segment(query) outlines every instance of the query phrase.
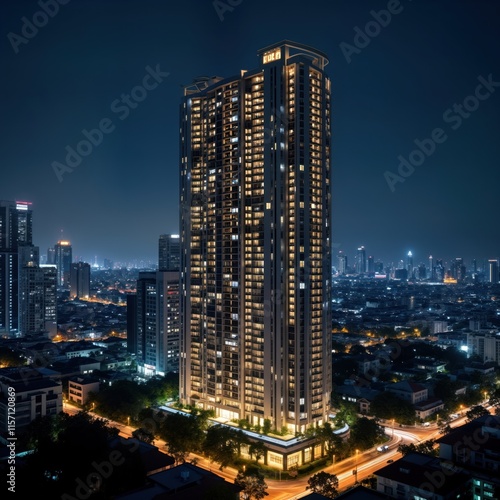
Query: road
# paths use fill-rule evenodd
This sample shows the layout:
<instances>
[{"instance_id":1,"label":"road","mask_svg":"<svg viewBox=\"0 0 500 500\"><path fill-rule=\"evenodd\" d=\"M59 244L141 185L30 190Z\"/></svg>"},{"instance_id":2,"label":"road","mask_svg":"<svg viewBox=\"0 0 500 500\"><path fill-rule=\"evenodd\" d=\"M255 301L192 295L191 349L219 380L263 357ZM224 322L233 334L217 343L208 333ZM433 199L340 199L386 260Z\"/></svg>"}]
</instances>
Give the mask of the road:
<instances>
[{"instance_id":1,"label":"road","mask_svg":"<svg viewBox=\"0 0 500 500\"><path fill-rule=\"evenodd\" d=\"M432 423L430 427L417 426L413 427L386 427L385 430L390 440L387 442L389 450L382 453L373 449L360 453L355 457L348 458L323 469L327 473L335 474L339 480L339 491L343 491L355 485L355 476L352 471L357 471L357 478L358 482L371 475L377 470L386 465L388 460L398 460L402 455L396 450L401 443L409 444L436 438L441 435L436 425ZM307 495L310 491L306 490L308 477L287 480L266 479L268 500L295 500ZM222 477L229 482L234 482L238 470L228 467L221 472L217 466L200 455L190 454L188 460L196 460L197 465ZM130 437L135 428L131 426L107 420L111 425L118 428L121 436ZM77 413L80 409L64 401L63 410L71 415ZM158 438L155 443L159 450L166 453L166 443ZM452 427L465 424L465 415L451 422ZM95 417L103 418L96 414L88 412Z\"/></svg>"}]
</instances>

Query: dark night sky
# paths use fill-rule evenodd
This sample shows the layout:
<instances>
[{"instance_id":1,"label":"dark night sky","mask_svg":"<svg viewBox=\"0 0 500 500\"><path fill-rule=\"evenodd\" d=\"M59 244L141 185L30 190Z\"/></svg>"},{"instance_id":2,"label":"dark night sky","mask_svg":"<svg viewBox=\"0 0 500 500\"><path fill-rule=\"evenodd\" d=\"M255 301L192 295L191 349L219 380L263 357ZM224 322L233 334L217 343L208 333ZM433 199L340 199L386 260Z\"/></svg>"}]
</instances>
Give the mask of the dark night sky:
<instances>
[{"instance_id":1,"label":"dark night sky","mask_svg":"<svg viewBox=\"0 0 500 500\"><path fill-rule=\"evenodd\" d=\"M472 99L481 77L500 83L500 3L496 0L400 0L399 12L348 63L339 44L354 44L355 28L363 29L372 18L371 10L387 9L389 1L341 0L276 1L264 0L219 0L219 4L235 5L220 18L212 0L71 0L34 35L18 43L9 41L9 32L22 36L24 17L44 23L37 1L3 0L0 4L0 117L0 199L32 200L34 213L34 239L44 253L62 234L73 242L73 253L87 260L155 258L159 233L178 232L178 109L183 87L199 75L231 76L258 65L256 50L286 38L318 48L329 56L328 72L333 84L333 245L353 258L357 247L364 244L369 254L386 262L401 260L411 248L416 265L431 253L436 258L497 258L500 254L498 194L500 183L500 84L482 91L483 100ZM94 128L107 117L115 127L72 172L64 174L60 183L52 167L53 161L64 162L66 145L74 148L84 137L81 130ZM392 192L383 174L387 171L397 172L399 154L407 158L416 147L413 140L429 138L435 128L442 128L447 137L403 183L396 183ZM142 82L148 66L170 73L126 118L112 110L112 102ZM465 102L475 110L459 122L452 105Z\"/></svg>"}]
</instances>

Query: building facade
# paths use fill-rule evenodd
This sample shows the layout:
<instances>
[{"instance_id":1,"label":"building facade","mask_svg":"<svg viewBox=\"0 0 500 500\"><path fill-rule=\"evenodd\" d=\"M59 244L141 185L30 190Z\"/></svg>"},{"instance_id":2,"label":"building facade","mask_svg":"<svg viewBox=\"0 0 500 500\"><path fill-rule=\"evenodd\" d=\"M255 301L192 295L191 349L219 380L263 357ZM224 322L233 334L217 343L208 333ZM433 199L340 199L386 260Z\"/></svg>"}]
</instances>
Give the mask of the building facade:
<instances>
[{"instance_id":1,"label":"building facade","mask_svg":"<svg viewBox=\"0 0 500 500\"><path fill-rule=\"evenodd\" d=\"M32 217L31 202L2 201L0 203L0 335L8 337L20 336L19 311L20 249L32 246ZM30 252L23 252L24 255Z\"/></svg>"},{"instance_id":2,"label":"building facade","mask_svg":"<svg viewBox=\"0 0 500 500\"><path fill-rule=\"evenodd\" d=\"M57 267L57 275L58 287L68 289L70 285L70 276L72 260L72 250L71 243L66 240L60 240L54 247L54 255L55 263Z\"/></svg>"},{"instance_id":3,"label":"building facade","mask_svg":"<svg viewBox=\"0 0 500 500\"><path fill-rule=\"evenodd\" d=\"M139 372L146 376L163 375L169 372L177 372L179 367L180 322L179 306L179 271L140 272L137 284L137 292L135 301L130 301L136 316L129 319L135 336L135 350L129 348L136 356Z\"/></svg>"},{"instance_id":4,"label":"building facade","mask_svg":"<svg viewBox=\"0 0 500 500\"><path fill-rule=\"evenodd\" d=\"M181 306L182 320L180 386L180 401L214 410L217 416L228 419L246 419L251 425L262 424L267 418L275 429L287 428L290 433L303 432L312 424L323 424L327 419L331 389L331 278L330 81L324 70L328 62L324 54L308 46L286 41L259 50L259 67L231 78L200 78L186 88L180 110L181 230Z\"/></svg>"},{"instance_id":5,"label":"building facade","mask_svg":"<svg viewBox=\"0 0 500 500\"><path fill-rule=\"evenodd\" d=\"M179 235L163 234L159 238L159 248L158 269L161 271L180 271L180 239Z\"/></svg>"},{"instance_id":6,"label":"building facade","mask_svg":"<svg viewBox=\"0 0 500 500\"><path fill-rule=\"evenodd\" d=\"M72 263L70 267L70 298L75 299L88 299L90 296L90 264L82 262Z\"/></svg>"}]
</instances>

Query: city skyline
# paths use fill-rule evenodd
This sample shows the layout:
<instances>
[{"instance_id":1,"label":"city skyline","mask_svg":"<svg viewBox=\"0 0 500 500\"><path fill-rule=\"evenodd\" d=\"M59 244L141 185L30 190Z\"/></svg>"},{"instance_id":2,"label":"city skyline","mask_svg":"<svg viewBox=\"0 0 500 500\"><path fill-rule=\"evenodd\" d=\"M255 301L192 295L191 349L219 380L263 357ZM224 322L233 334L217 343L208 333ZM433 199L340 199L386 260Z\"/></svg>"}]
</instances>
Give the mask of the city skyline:
<instances>
[{"instance_id":1,"label":"city skyline","mask_svg":"<svg viewBox=\"0 0 500 500\"><path fill-rule=\"evenodd\" d=\"M0 28L4 38L0 48L4 67L0 97L3 110L0 199L33 201L35 244L44 252L62 237L71 241L75 254L124 261L155 258L159 234L179 232L178 108L184 86L192 83L194 67L201 74L234 75L257 64L256 49L287 38L316 48L329 55L328 72L332 77L333 135L332 166L332 251L342 250L352 259L359 245L382 262L400 261L411 249L416 265L430 257L446 260L462 257L464 261L499 258L500 236L494 229L495 199L500 173L497 168L500 99L497 90L500 79L499 35L494 22L500 12L496 2L401 2L309 2L306 8L297 2L188 2L172 5L151 1L104 2L68 2L44 11L41 2L5 3L1 5ZM70 149L75 151L83 153L79 166L61 170Z\"/></svg>"}]
</instances>

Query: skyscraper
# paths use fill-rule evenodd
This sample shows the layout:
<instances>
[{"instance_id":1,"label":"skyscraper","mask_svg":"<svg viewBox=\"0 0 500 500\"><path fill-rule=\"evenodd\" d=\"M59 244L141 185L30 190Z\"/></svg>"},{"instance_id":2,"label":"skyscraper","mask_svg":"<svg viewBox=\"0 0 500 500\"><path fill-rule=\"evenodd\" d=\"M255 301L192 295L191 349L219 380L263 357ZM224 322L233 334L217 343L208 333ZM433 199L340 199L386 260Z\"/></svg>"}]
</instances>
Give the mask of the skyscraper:
<instances>
[{"instance_id":1,"label":"skyscraper","mask_svg":"<svg viewBox=\"0 0 500 500\"><path fill-rule=\"evenodd\" d=\"M70 267L70 298L88 299L90 296L90 264L82 262L72 263Z\"/></svg>"},{"instance_id":2,"label":"skyscraper","mask_svg":"<svg viewBox=\"0 0 500 500\"><path fill-rule=\"evenodd\" d=\"M159 238L159 264L158 269L161 271L179 271L180 267L180 240L179 235L163 234Z\"/></svg>"},{"instance_id":3,"label":"skyscraper","mask_svg":"<svg viewBox=\"0 0 500 500\"><path fill-rule=\"evenodd\" d=\"M357 249L356 260L356 271L358 274L362 274L366 272L366 251L364 246L362 246Z\"/></svg>"},{"instance_id":4,"label":"skyscraper","mask_svg":"<svg viewBox=\"0 0 500 500\"><path fill-rule=\"evenodd\" d=\"M413 256L412 251L409 251L407 255L407 264L406 269L407 267L407 273L408 279L412 279L414 276L414 271Z\"/></svg>"},{"instance_id":5,"label":"skyscraper","mask_svg":"<svg viewBox=\"0 0 500 500\"><path fill-rule=\"evenodd\" d=\"M498 283L499 281L499 275L498 260L494 259L491 259L487 262L489 262L489 282L492 283Z\"/></svg>"},{"instance_id":6,"label":"skyscraper","mask_svg":"<svg viewBox=\"0 0 500 500\"><path fill-rule=\"evenodd\" d=\"M341 274L346 274L347 272L347 266L348 262L347 257L341 250L338 255L338 273Z\"/></svg>"},{"instance_id":7,"label":"skyscraper","mask_svg":"<svg viewBox=\"0 0 500 500\"><path fill-rule=\"evenodd\" d=\"M140 272L137 282L136 301L131 300L126 303L131 306L130 323L130 331L136 342L135 348L131 345L128 350L136 353L139 371L146 376L178 371L179 367L180 320L179 313L179 271L153 271L151 272Z\"/></svg>"},{"instance_id":8,"label":"skyscraper","mask_svg":"<svg viewBox=\"0 0 500 500\"><path fill-rule=\"evenodd\" d=\"M32 217L31 202L0 201L0 335L11 336L19 336L19 248L32 245Z\"/></svg>"},{"instance_id":9,"label":"skyscraper","mask_svg":"<svg viewBox=\"0 0 500 500\"><path fill-rule=\"evenodd\" d=\"M58 287L63 288L69 288L70 282L70 269L72 261L72 250L71 243L66 240L61 240L54 246L55 252L55 263L57 267Z\"/></svg>"},{"instance_id":10,"label":"skyscraper","mask_svg":"<svg viewBox=\"0 0 500 500\"><path fill-rule=\"evenodd\" d=\"M19 307L20 315L20 331L23 336L30 335L43 334L51 338L57 333L57 317L56 270L55 266L39 266L34 261L30 261L22 268L20 283L20 303Z\"/></svg>"},{"instance_id":11,"label":"skyscraper","mask_svg":"<svg viewBox=\"0 0 500 500\"><path fill-rule=\"evenodd\" d=\"M258 68L230 78L199 79L186 88L180 111L181 221L181 306L182 320L180 396L182 402L213 409L217 415L229 419L245 419L253 425L269 420L274 429L286 428L292 433L305 431L310 425L327 421L331 387L331 276L330 81L324 72L328 60L324 54L308 46L285 41L260 50ZM286 455L277 459L286 467Z\"/></svg>"}]
</instances>

